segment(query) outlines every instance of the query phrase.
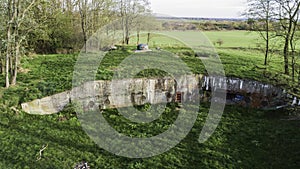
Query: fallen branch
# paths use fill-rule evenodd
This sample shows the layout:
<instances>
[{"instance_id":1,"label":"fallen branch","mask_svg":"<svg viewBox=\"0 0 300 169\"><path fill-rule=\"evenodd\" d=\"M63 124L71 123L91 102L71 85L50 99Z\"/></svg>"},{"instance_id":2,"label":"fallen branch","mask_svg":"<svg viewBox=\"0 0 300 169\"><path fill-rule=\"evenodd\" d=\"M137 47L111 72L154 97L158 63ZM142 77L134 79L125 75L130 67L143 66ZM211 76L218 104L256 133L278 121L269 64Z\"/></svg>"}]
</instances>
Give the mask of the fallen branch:
<instances>
[{"instance_id":1,"label":"fallen branch","mask_svg":"<svg viewBox=\"0 0 300 169\"><path fill-rule=\"evenodd\" d=\"M39 155L40 156L36 158L38 159L35 161L37 161L41 160L43 151L48 147L48 143L46 146L44 144L41 150L40 148Z\"/></svg>"}]
</instances>

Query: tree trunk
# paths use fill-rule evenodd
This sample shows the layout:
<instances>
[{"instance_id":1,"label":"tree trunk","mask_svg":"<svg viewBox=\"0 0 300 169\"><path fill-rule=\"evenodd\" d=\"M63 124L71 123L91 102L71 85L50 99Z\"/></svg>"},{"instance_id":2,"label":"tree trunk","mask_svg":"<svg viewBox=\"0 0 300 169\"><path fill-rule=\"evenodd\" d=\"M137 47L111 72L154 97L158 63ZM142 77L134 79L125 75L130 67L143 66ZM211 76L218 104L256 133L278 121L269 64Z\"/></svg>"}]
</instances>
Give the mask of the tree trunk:
<instances>
[{"instance_id":1,"label":"tree trunk","mask_svg":"<svg viewBox=\"0 0 300 169\"><path fill-rule=\"evenodd\" d=\"M7 32L7 45L6 49L5 68L5 87L8 88L10 87L10 83L9 79L10 75L10 68L11 52L11 43L12 39L11 35L12 27L12 23L11 9L12 1L10 0L8 2L8 8L7 15L8 19Z\"/></svg>"},{"instance_id":2,"label":"tree trunk","mask_svg":"<svg viewBox=\"0 0 300 169\"><path fill-rule=\"evenodd\" d=\"M125 16L124 11L125 13L124 9L124 5L125 7L123 0L121 0L121 15L122 29L122 45L126 44L125 43L125 28L126 30L125 25L125 19L124 21L125 17L124 19Z\"/></svg>"},{"instance_id":3,"label":"tree trunk","mask_svg":"<svg viewBox=\"0 0 300 169\"><path fill-rule=\"evenodd\" d=\"M147 45L149 45L150 37L150 33L148 33L147 36Z\"/></svg>"},{"instance_id":4,"label":"tree trunk","mask_svg":"<svg viewBox=\"0 0 300 169\"><path fill-rule=\"evenodd\" d=\"M16 85L17 80L18 66L20 54L20 50L19 33L19 19L17 18L20 18L19 13L19 9L21 9L20 5L20 1L18 0L14 2L14 16L15 20L13 23L13 35L14 39L13 44L14 44L12 50L13 48L14 54L14 58L11 58L11 62L13 66L11 67L12 71L11 76L11 85Z\"/></svg>"},{"instance_id":5,"label":"tree trunk","mask_svg":"<svg viewBox=\"0 0 300 169\"><path fill-rule=\"evenodd\" d=\"M140 31L137 31L137 46L140 42Z\"/></svg>"},{"instance_id":6,"label":"tree trunk","mask_svg":"<svg viewBox=\"0 0 300 169\"><path fill-rule=\"evenodd\" d=\"M125 29L126 33L125 34L125 39L126 45L129 45L129 39L130 41L129 32L129 20L128 22L129 18L127 16L126 18L125 25Z\"/></svg>"},{"instance_id":7,"label":"tree trunk","mask_svg":"<svg viewBox=\"0 0 300 169\"><path fill-rule=\"evenodd\" d=\"M292 21L290 18L287 32L285 36L284 54L284 70L286 75L289 75L289 45L291 33L292 27Z\"/></svg>"},{"instance_id":8,"label":"tree trunk","mask_svg":"<svg viewBox=\"0 0 300 169\"><path fill-rule=\"evenodd\" d=\"M285 38L284 53L283 52L284 56L284 70L286 75L289 75L289 57L288 59L289 55L289 36L288 34L286 38Z\"/></svg>"},{"instance_id":9,"label":"tree trunk","mask_svg":"<svg viewBox=\"0 0 300 169\"><path fill-rule=\"evenodd\" d=\"M8 53L6 56L6 64L5 77L6 77L5 80L6 84L6 88L9 88L10 87L9 76L9 57L10 57Z\"/></svg>"},{"instance_id":10,"label":"tree trunk","mask_svg":"<svg viewBox=\"0 0 300 169\"><path fill-rule=\"evenodd\" d=\"M269 19L267 15L266 26L266 47L265 56L265 60L264 65L267 66L268 62L269 47L269 40L270 42L269 35Z\"/></svg>"},{"instance_id":11,"label":"tree trunk","mask_svg":"<svg viewBox=\"0 0 300 169\"><path fill-rule=\"evenodd\" d=\"M128 36L126 36L126 45L129 45L130 37Z\"/></svg>"},{"instance_id":12,"label":"tree trunk","mask_svg":"<svg viewBox=\"0 0 300 169\"><path fill-rule=\"evenodd\" d=\"M82 22L81 23L83 36L84 44L84 53L88 52L87 51L87 36L85 26L86 25L84 20L86 19L82 18Z\"/></svg>"},{"instance_id":13,"label":"tree trunk","mask_svg":"<svg viewBox=\"0 0 300 169\"><path fill-rule=\"evenodd\" d=\"M122 30L123 28L122 37L122 44L124 47L125 41L125 26L124 19L122 16Z\"/></svg>"},{"instance_id":14,"label":"tree trunk","mask_svg":"<svg viewBox=\"0 0 300 169\"><path fill-rule=\"evenodd\" d=\"M291 64L292 68L292 81L295 82L295 72L296 70L295 65L296 67L295 53L294 38L295 28L294 28L291 39L290 40L290 44L292 52L291 53L291 60L292 66ZM296 26L295 24L294 26Z\"/></svg>"},{"instance_id":15,"label":"tree trunk","mask_svg":"<svg viewBox=\"0 0 300 169\"><path fill-rule=\"evenodd\" d=\"M3 70L4 66L3 61L4 59L2 55L2 39L0 42L0 74L1 76L4 72L4 68Z\"/></svg>"},{"instance_id":16,"label":"tree trunk","mask_svg":"<svg viewBox=\"0 0 300 169\"><path fill-rule=\"evenodd\" d=\"M5 72L5 76L6 88L9 88L10 84L9 77L10 73L9 69L10 71L10 66L9 62L10 64L11 54L10 48L11 38L11 24L9 24L7 31L7 43L8 41L6 53L6 58L5 63L6 61Z\"/></svg>"},{"instance_id":17,"label":"tree trunk","mask_svg":"<svg viewBox=\"0 0 300 169\"><path fill-rule=\"evenodd\" d=\"M87 31L86 33L87 29L86 31L87 21L87 0L82 1L84 2L79 2L79 10L81 22L81 27L83 35L84 45L84 53L88 52L87 51ZM85 3L83 4L80 3Z\"/></svg>"},{"instance_id":18,"label":"tree trunk","mask_svg":"<svg viewBox=\"0 0 300 169\"><path fill-rule=\"evenodd\" d=\"M296 18L293 22L292 21L293 27L290 40L290 44L292 52L292 78L293 82L295 82L296 74L295 76L296 70L296 60L295 56L296 52L296 45L294 44L295 40L295 34L297 30L299 17L299 13L298 15L297 13Z\"/></svg>"},{"instance_id":19,"label":"tree trunk","mask_svg":"<svg viewBox=\"0 0 300 169\"><path fill-rule=\"evenodd\" d=\"M10 66L9 67L10 75L14 74L13 73L13 60L15 51L13 49L13 44L14 46L13 42L12 42L11 43L11 47L10 45L11 51L10 49L11 54L10 55L9 62ZM13 39L11 39L12 41L13 41Z\"/></svg>"},{"instance_id":20,"label":"tree trunk","mask_svg":"<svg viewBox=\"0 0 300 169\"><path fill-rule=\"evenodd\" d=\"M298 86L300 86L300 67L299 65L298 72Z\"/></svg>"},{"instance_id":21,"label":"tree trunk","mask_svg":"<svg viewBox=\"0 0 300 169\"><path fill-rule=\"evenodd\" d=\"M269 40L267 40L266 45L265 58L264 65L267 66L268 62L269 46Z\"/></svg>"},{"instance_id":22,"label":"tree trunk","mask_svg":"<svg viewBox=\"0 0 300 169\"><path fill-rule=\"evenodd\" d=\"M292 81L295 82L295 63L296 65L295 59L294 52L292 52L292 62L291 60L292 64Z\"/></svg>"},{"instance_id":23,"label":"tree trunk","mask_svg":"<svg viewBox=\"0 0 300 169\"><path fill-rule=\"evenodd\" d=\"M11 85L16 85L17 81L18 67L19 60L20 56L20 44L17 39L16 44L16 48L15 46L16 53L14 67L14 75L13 73L12 78Z\"/></svg>"}]
</instances>

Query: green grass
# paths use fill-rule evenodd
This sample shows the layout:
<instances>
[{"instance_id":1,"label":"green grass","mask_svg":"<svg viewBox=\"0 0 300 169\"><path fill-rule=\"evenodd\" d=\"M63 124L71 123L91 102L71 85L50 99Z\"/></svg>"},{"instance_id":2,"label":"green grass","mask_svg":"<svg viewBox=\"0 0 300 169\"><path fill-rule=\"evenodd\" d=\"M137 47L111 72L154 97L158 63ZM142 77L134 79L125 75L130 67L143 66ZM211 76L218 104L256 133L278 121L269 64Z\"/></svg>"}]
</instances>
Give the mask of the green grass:
<instances>
[{"instance_id":1,"label":"green grass","mask_svg":"<svg viewBox=\"0 0 300 169\"><path fill-rule=\"evenodd\" d=\"M201 32L195 31L187 31L183 32L177 31L172 31L170 32L160 32L152 33L150 36L150 44L149 42L150 47L163 46L168 46L172 47L181 46L182 44L179 38L179 41L175 39L171 38L174 36L177 36L181 34L189 39L192 39L196 37L200 37L202 36L198 34L202 34L205 35L208 40L211 41L211 44L217 46L215 47L232 48L258 48L258 44L263 45L262 40L261 40L259 35L255 32L243 31L204 31L200 33ZM140 38L140 43L146 43L147 41L147 34L142 34ZM131 41L132 45L136 44L137 40L136 36L132 36ZM220 46L214 43L219 40L222 40L224 43Z\"/></svg>"},{"instance_id":2,"label":"green grass","mask_svg":"<svg viewBox=\"0 0 300 169\"><path fill-rule=\"evenodd\" d=\"M202 105L197 121L190 134L178 145L169 151L156 157L141 159L132 159L116 156L98 147L84 132L81 128L77 119L70 113L74 112L70 108L58 115L44 116L38 116L28 115L23 113L15 114L11 112L1 113L0 128L1 137L0 140L0 165L3 168L49 168L53 169L58 168L70 168L82 160L86 160L92 168L295 168L299 167L300 154L299 135L300 130L298 122L282 121L274 117L276 113L227 106L221 122L213 136L204 144L200 144L197 140L202 127L208 112L208 106ZM147 126L140 126L129 123L125 120L114 110L106 111L104 114L107 120L119 131L125 134L132 134L137 135L142 134L148 131L155 134L161 132L163 127L167 127L174 117L176 118L176 114L170 109L165 113L162 123L153 123L148 129ZM48 147L43 153L42 159L36 162L39 151L46 143ZM63 115L70 119L66 121L58 121ZM140 128L138 130L133 130L132 126Z\"/></svg>"},{"instance_id":3,"label":"green grass","mask_svg":"<svg viewBox=\"0 0 300 169\"><path fill-rule=\"evenodd\" d=\"M257 48L257 44L261 44L261 40L259 36L256 32L240 31L207 31L203 33L208 37L208 39L213 43L219 40L223 40L224 44L220 47L242 48ZM218 45L215 46L219 47Z\"/></svg>"},{"instance_id":4,"label":"green grass","mask_svg":"<svg viewBox=\"0 0 300 169\"><path fill-rule=\"evenodd\" d=\"M229 49L228 48L240 50L238 49L264 49L265 44L258 32L248 31L234 31L167 31L155 32L150 34L150 39L149 46L152 47L175 47L182 46L183 44L180 39L174 39L171 37L176 37L178 36L185 37L188 39L195 39L195 37L200 37L204 39L207 39L212 43L210 44L218 49L221 48ZM270 49L277 49L283 50L283 45L281 37L275 37L271 36L270 43ZM140 37L140 43L147 43L147 33L142 33ZM136 35L133 35L130 40L130 45L136 45L137 41ZM223 44L221 46L216 43L218 40L222 40ZM299 44L297 44L297 48L300 48ZM204 37L201 36L204 35ZM199 43L199 38L198 41Z\"/></svg>"},{"instance_id":5,"label":"green grass","mask_svg":"<svg viewBox=\"0 0 300 169\"><path fill-rule=\"evenodd\" d=\"M226 75L229 76L251 79L273 84L277 86L284 87L290 90L296 90L300 95L300 91L297 90L298 86L297 81L293 82L291 76L287 76L282 73L284 72L283 65L283 57L281 53L270 53L268 60L268 66L264 66L264 56L263 43L257 32L239 31L205 31L201 33L196 31L173 31L169 32L160 32L157 34L151 34L149 44L150 48L160 47L165 50L167 50L180 56L191 68L196 73L205 73L202 62L192 57L195 53L189 48L194 46L196 49L201 42L203 46L203 41L207 41L211 47L215 47L216 54L218 53L225 68ZM222 38L225 43L221 46L213 43ZM146 43L147 34L142 34L140 42ZM131 45L136 44L136 38L134 35L131 39ZM280 44L271 43L272 49L276 46L281 47ZM198 41L194 39L198 37Z\"/></svg>"},{"instance_id":6,"label":"green grass","mask_svg":"<svg viewBox=\"0 0 300 169\"><path fill-rule=\"evenodd\" d=\"M178 145L169 151L156 157L141 159L132 159L116 156L97 146L83 131L71 105L59 114L47 116L34 116L15 110L15 108L20 109L20 103L43 97L71 89L74 65L78 56L74 55L50 55L25 57L22 60L22 68L29 71L18 74L18 85L8 89L0 88L0 168L52 168L71 168L82 160L88 161L91 168L299 168L300 162L300 130L298 121L287 121L281 120L291 111L287 110L279 111L266 111L230 106L226 107L222 120L216 131L208 141L203 144L198 143L198 138L207 116L209 108L208 104L202 104L196 123L189 135ZM283 69L281 56L273 55L269 66L263 67L263 53L259 50L248 49L246 42L237 43L238 37L244 37L244 32L206 32L208 37L218 39L220 35L224 40L224 48L218 48L217 50L225 68L226 75L248 79L253 79L287 87L292 86L288 77L282 75ZM108 110L104 112L104 116L116 130L125 134L139 137L156 135L167 129L177 116L175 105L170 105L159 119L148 125L142 125L130 122L122 117L116 110ZM195 57L192 51L177 40L158 36L152 38L150 44L160 46L165 50L178 54L194 73L206 73L201 60ZM119 70L118 65L131 54L135 47L131 46L124 50L120 49L107 54L97 72L96 79L108 80L112 78L114 70ZM162 72L152 70L139 73L139 76L163 76ZM36 161L40 149L47 144L47 148L44 152L41 160ZM245 35L248 41L253 41L252 36ZM4 85L3 78L0 78L0 86ZM191 38L194 34L188 33ZM233 49L237 47L242 49Z\"/></svg>"}]
</instances>

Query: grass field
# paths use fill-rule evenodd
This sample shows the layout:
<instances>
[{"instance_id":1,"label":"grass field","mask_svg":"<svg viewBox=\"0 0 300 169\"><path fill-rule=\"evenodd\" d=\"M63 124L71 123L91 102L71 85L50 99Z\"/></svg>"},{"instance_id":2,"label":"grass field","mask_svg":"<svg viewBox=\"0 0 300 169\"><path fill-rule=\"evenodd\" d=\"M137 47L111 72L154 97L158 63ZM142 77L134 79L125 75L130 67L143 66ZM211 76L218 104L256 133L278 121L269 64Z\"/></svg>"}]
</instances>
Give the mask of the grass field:
<instances>
[{"instance_id":1,"label":"grass field","mask_svg":"<svg viewBox=\"0 0 300 169\"><path fill-rule=\"evenodd\" d=\"M172 37L178 35L178 34L182 34L188 38L192 39L198 36L201 34L205 35L211 42L211 44L215 44L214 43L219 40L222 40L224 43L220 46L216 44L216 47L233 48L258 48L258 44L262 45L263 47L263 42L260 38L259 34L255 32L241 31L203 31L205 32L189 31L184 32L182 31L170 31L166 32L154 32L154 34L151 34L150 43L149 42L150 47L159 46L163 46L167 45L174 46L181 45L181 43L175 40L171 40L168 36ZM146 43L147 41L147 35L143 33L140 39L140 43ZM136 44L136 36L132 36L131 43L132 44Z\"/></svg>"},{"instance_id":2,"label":"grass field","mask_svg":"<svg viewBox=\"0 0 300 169\"><path fill-rule=\"evenodd\" d=\"M221 40L224 42L221 47L241 48L257 48L257 47L258 44L262 44L262 42L259 36L256 32L240 31L206 31L208 32L204 32L204 33L208 38L213 43L219 40ZM219 46L217 45L216 45L217 47Z\"/></svg>"},{"instance_id":3,"label":"grass field","mask_svg":"<svg viewBox=\"0 0 300 169\"><path fill-rule=\"evenodd\" d=\"M203 64L195 58L189 57L194 54L190 48L198 48L198 44L210 46L215 48L215 52L219 55L225 70L227 76L232 76L261 81L288 88L297 88L297 81L292 83L292 79L288 76L283 75L283 56L279 53L270 53L268 60L268 66L264 66L264 56L263 43L256 32L238 31L208 31L204 32L188 31L175 31L171 32L160 32L157 34L151 34L149 43L149 47L153 49L159 47L179 55L187 62L196 73L203 73L200 68ZM147 43L147 34L141 34L140 43ZM225 42L221 46L214 44L218 39L222 39ZM131 39L131 45L136 45L136 38L134 35ZM259 43L262 46L258 46Z\"/></svg>"},{"instance_id":4,"label":"grass field","mask_svg":"<svg viewBox=\"0 0 300 169\"><path fill-rule=\"evenodd\" d=\"M203 144L198 143L198 138L209 111L209 104L203 103L200 109L197 121L191 132L179 145L167 152L158 156L144 159L132 159L116 156L99 147L84 133L77 118L72 104L59 114L47 116L33 116L20 111L20 103L47 96L67 90L72 87L72 77L77 55L41 55L22 58L22 64L23 72L19 74L18 85L8 89L0 88L0 168L47 168L52 169L71 168L77 163L86 160L92 168L137 168L261 168L300 168L300 134L299 121L291 121L281 120L291 113L289 110L275 111L264 111L233 106L226 106L221 123L211 138ZM216 48L225 68L226 75L263 81L282 86L291 86L290 79L282 75L282 58L277 55L273 55L269 66L263 67L263 54L261 50L248 49L256 37L244 32L204 32L213 41L220 38L224 40L224 46ZM137 136L154 135L163 131L172 123L176 117L177 112L174 105L170 105L159 119L148 126L130 122L122 117L116 110L108 110L104 112L105 117L115 129L124 134ZM201 60L194 56L192 51L177 40L157 36L151 38L150 47L160 46L163 50L167 50L177 54L184 60L194 73L206 73ZM97 79L109 80L113 77L113 72L123 60L131 54L135 47L132 46L110 52L104 59L98 70ZM41 159L37 160L39 156L39 152L43 145L49 145L44 151ZM157 76L160 72L148 72L145 76ZM0 85L4 85L4 78L0 78ZM188 33L188 37L194 38L194 34ZM141 38L141 42L146 40L146 36Z\"/></svg>"},{"instance_id":5,"label":"grass field","mask_svg":"<svg viewBox=\"0 0 300 169\"><path fill-rule=\"evenodd\" d=\"M180 35L192 39L196 37L202 37L209 40L212 46L216 47L217 49L221 48L225 48L242 49L259 49L263 50L265 46L265 42L262 39L258 32L242 31L185 31L163 31L159 32L155 32L151 34L149 46L151 47L164 46L180 46L183 44L171 38L175 36ZM280 37L271 36L270 41L270 49L275 50L281 49L283 45ZM145 33L140 36L140 43L147 43L147 34ZM131 45L136 45L137 41L136 35L133 35L131 39ZM221 46L215 42L219 41L220 39L223 43ZM300 48L300 44L296 42L297 48Z\"/></svg>"},{"instance_id":6,"label":"grass field","mask_svg":"<svg viewBox=\"0 0 300 169\"><path fill-rule=\"evenodd\" d=\"M197 139L203 125L208 112L207 105L202 105L197 121L190 134L178 145L169 151L158 156L144 159L130 159L116 156L98 147L83 131L77 119L74 115L72 109L67 109L58 115L44 116L33 116L22 113L16 114L12 112L2 111L0 121L0 166L3 168L17 168L21 169L28 168L47 168L51 169L72 168L74 165L82 160L86 160L92 168L109 168L113 169L120 168L171 168L239 168L295 168L299 167L300 163L299 151L300 147L299 142L300 137L298 133L300 132L298 122L283 121L276 117L276 112L267 112L227 106L222 121L218 128L211 138L204 144L198 143ZM164 125L154 124L147 128L142 128L136 124L128 123L114 110L110 110L105 112L106 119L119 131L125 134L144 135L146 131L153 133L158 133L176 117L172 111L164 113L165 119L161 119ZM43 145L48 145L43 154L42 159L37 161L39 156L39 152ZM60 121L61 117L68 117L67 121Z\"/></svg>"}]
</instances>

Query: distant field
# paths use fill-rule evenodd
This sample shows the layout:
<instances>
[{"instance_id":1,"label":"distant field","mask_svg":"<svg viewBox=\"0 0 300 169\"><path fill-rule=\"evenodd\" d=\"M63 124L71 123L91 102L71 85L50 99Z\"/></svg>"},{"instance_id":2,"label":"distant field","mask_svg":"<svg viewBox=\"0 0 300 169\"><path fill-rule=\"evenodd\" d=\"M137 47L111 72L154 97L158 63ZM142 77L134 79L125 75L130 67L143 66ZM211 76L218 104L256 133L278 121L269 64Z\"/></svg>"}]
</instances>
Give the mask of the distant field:
<instances>
[{"instance_id":1,"label":"distant field","mask_svg":"<svg viewBox=\"0 0 300 169\"><path fill-rule=\"evenodd\" d=\"M217 47L243 48L257 48L259 44L263 44L259 36L256 32L240 31L203 31L205 32L198 31L200 32L192 31L171 31L167 32L159 32L159 34L153 33L150 36L150 40L149 45L154 47L159 46L178 46L183 44L169 37L181 35L191 40L192 40L201 34L205 35L204 38L208 38L212 44L219 40L223 40L223 44L220 46L216 44L214 45ZM146 43L147 41L147 35L143 34L140 39L140 43ZM136 44L137 42L136 36L132 36L131 40L131 44Z\"/></svg>"},{"instance_id":2,"label":"distant field","mask_svg":"<svg viewBox=\"0 0 300 169\"><path fill-rule=\"evenodd\" d=\"M203 32L212 42L216 42L219 39L224 41L224 45L223 43L222 47L232 47L251 48L257 48L257 45L262 42L261 41L259 36L256 32L240 31L209 31L205 32Z\"/></svg>"}]
</instances>

